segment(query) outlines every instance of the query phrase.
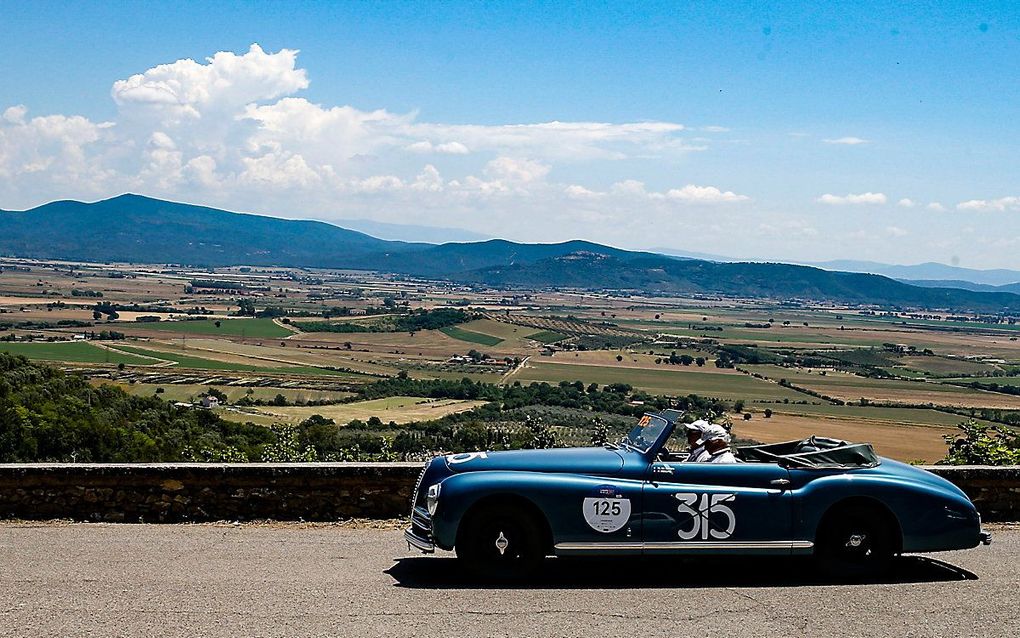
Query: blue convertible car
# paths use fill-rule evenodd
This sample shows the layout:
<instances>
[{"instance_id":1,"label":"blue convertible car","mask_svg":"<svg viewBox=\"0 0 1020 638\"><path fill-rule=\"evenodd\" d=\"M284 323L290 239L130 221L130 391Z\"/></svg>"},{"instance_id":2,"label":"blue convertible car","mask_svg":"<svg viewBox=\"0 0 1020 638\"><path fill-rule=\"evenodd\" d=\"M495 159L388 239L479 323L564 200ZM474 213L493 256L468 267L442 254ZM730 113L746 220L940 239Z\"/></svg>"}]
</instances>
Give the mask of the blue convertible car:
<instances>
[{"instance_id":1,"label":"blue convertible car","mask_svg":"<svg viewBox=\"0 0 1020 638\"><path fill-rule=\"evenodd\" d=\"M546 556L690 554L730 554L814 555L828 570L849 575L881 571L895 554L961 549L991 542L972 503L960 489L936 475L874 454L871 446L815 437L802 441L736 448L737 464L685 463L665 446L683 413L669 410L644 416L622 442L601 447L464 453L435 458L427 462L416 487L407 543L425 552L453 549L473 572L492 577L511 577L530 573Z\"/></svg>"}]
</instances>

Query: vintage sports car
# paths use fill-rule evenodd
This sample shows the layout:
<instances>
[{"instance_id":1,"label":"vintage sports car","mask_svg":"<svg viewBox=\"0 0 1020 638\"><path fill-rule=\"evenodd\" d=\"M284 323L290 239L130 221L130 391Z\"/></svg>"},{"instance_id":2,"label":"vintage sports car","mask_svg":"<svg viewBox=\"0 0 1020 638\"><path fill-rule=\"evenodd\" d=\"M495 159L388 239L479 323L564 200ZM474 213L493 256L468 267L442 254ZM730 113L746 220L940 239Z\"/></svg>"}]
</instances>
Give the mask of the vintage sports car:
<instances>
[{"instance_id":1,"label":"vintage sports car","mask_svg":"<svg viewBox=\"0 0 1020 638\"><path fill-rule=\"evenodd\" d=\"M464 453L434 458L426 463L415 490L410 528L404 534L409 545L429 554L437 547L453 551L475 573L489 577L514 577L529 574L546 556L637 555L814 555L829 571L859 576L883 570L894 554L964 549L991 542L972 503L960 489L937 475L876 455L870 445L819 438L734 449L741 462L733 464L687 463L665 446L683 414L668 410L646 415L620 443L599 447Z\"/></svg>"}]
</instances>

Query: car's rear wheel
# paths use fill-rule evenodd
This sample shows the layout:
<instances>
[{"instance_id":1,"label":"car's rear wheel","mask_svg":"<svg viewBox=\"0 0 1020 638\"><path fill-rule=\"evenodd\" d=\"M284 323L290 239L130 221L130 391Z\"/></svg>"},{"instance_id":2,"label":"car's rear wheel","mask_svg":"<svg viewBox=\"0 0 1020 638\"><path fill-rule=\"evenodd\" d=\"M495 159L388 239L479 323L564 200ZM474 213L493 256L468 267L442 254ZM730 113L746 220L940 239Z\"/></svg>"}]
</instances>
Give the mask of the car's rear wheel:
<instances>
[{"instance_id":1,"label":"car's rear wheel","mask_svg":"<svg viewBox=\"0 0 1020 638\"><path fill-rule=\"evenodd\" d=\"M888 520L886 514L877 507L855 506L841 508L827 515L821 526L816 540L815 555L820 568L829 576L844 579L876 578L887 572L896 549L895 530Z\"/></svg>"},{"instance_id":2,"label":"car's rear wheel","mask_svg":"<svg viewBox=\"0 0 1020 638\"><path fill-rule=\"evenodd\" d=\"M455 548L458 558L470 573L480 578L492 580L517 580L527 578L539 568L545 556L542 528L532 513L517 505L495 503L481 506L469 512L459 531Z\"/></svg>"}]
</instances>

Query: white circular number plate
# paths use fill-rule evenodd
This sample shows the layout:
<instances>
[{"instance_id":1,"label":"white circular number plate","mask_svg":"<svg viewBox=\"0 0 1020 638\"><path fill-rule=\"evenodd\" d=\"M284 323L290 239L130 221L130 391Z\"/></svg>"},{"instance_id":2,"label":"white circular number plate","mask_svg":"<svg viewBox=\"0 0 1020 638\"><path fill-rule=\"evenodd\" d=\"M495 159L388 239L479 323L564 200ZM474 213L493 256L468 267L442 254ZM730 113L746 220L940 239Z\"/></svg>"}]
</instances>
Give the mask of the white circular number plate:
<instances>
[{"instance_id":1,"label":"white circular number plate","mask_svg":"<svg viewBox=\"0 0 1020 638\"><path fill-rule=\"evenodd\" d=\"M584 517L589 526L597 531L605 533L615 532L625 526L629 520L631 512L631 503L629 499L615 498L585 498L583 502L583 509Z\"/></svg>"}]
</instances>

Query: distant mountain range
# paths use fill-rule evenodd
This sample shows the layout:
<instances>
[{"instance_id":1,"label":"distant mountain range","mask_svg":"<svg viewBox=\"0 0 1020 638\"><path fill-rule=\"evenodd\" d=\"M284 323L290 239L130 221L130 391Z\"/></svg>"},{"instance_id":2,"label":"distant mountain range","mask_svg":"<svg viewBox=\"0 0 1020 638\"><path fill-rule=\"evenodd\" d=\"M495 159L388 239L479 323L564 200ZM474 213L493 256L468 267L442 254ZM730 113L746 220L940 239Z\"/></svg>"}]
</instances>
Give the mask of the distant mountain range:
<instances>
[{"instance_id":1,"label":"distant mountain range","mask_svg":"<svg viewBox=\"0 0 1020 638\"><path fill-rule=\"evenodd\" d=\"M898 279L898 281L915 286L944 288L956 288L979 292L1007 292L1016 294L1020 294L1020 283L1015 283L999 285L993 285L974 283L970 281L956 280L918 280Z\"/></svg>"},{"instance_id":2,"label":"distant mountain range","mask_svg":"<svg viewBox=\"0 0 1020 638\"><path fill-rule=\"evenodd\" d=\"M364 233L380 239L410 242L421 242L435 244L454 242L464 242L485 241L493 236L457 228L438 227L408 224L388 223L362 219L350 220L337 220L336 224L348 229Z\"/></svg>"},{"instance_id":3,"label":"distant mountain range","mask_svg":"<svg viewBox=\"0 0 1020 638\"><path fill-rule=\"evenodd\" d=\"M175 263L202 266L249 265L367 269L499 287L611 289L673 294L691 293L881 305L887 307L1020 312L1020 296L1012 290L967 290L960 286L934 287L907 284L882 275L831 271L807 266L776 263L725 262L624 250L582 240L540 245L502 240L439 244L390 241L322 222L290 220L232 212L132 195L125 195L94 203L57 201L23 212L0 212L0 254L35 258L103 262Z\"/></svg>"},{"instance_id":4,"label":"distant mountain range","mask_svg":"<svg viewBox=\"0 0 1020 638\"><path fill-rule=\"evenodd\" d=\"M1020 271L1001 269L982 270L965 268L933 262L910 265L893 265L866 261L844 260L836 260L806 264L829 270L834 270L877 274L908 281L933 281L950 283L961 282L994 286L1001 286L1020 282Z\"/></svg>"}]
</instances>

